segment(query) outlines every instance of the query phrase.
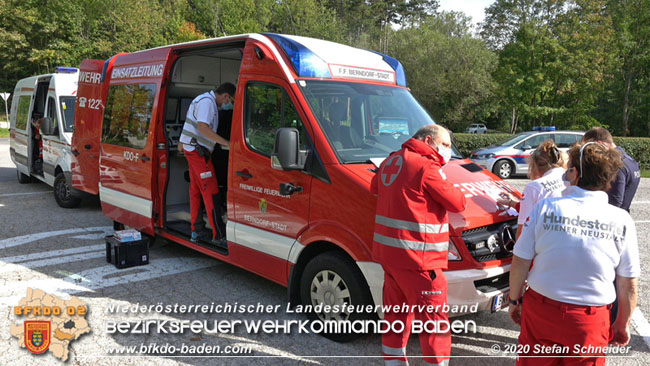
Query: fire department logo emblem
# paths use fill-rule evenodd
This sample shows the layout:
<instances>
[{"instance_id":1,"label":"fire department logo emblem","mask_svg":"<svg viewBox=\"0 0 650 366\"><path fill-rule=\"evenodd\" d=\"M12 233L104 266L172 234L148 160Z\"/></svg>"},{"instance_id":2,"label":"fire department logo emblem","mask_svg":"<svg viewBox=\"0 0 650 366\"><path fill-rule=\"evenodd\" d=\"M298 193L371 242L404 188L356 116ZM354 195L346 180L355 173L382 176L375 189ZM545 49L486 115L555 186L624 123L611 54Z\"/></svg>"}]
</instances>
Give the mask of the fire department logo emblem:
<instances>
[{"instance_id":1,"label":"fire department logo emblem","mask_svg":"<svg viewBox=\"0 0 650 366\"><path fill-rule=\"evenodd\" d=\"M395 155L388 159L388 160L381 170L381 179L382 183L386 186L390 186L396 179L399 175L401 171L403 164L403 157L399 155Z\"/></svg>"},{"instance_id":2,"label":"fire department logo emblem","mask_svg":"<svg viewBox=\"0 0 650 366\"><path fill-rule=\"evenodd\" d=\"M266 199L261 199L258 203L259 209L262 214L265 214L267 209L267 204L268 206Z\"/></svg>"},{"instance_id":3,"label":"fire department logo emblem","mask_svg":"<svg viewBox=\"0 0 650 366\"><path fill-rule=\"evenodd\" d=\"M46 351L50 345L51 325L50 321L25 321L24 324L25 346L31 353L40 354Z\"/></svg>"}]
</instances>

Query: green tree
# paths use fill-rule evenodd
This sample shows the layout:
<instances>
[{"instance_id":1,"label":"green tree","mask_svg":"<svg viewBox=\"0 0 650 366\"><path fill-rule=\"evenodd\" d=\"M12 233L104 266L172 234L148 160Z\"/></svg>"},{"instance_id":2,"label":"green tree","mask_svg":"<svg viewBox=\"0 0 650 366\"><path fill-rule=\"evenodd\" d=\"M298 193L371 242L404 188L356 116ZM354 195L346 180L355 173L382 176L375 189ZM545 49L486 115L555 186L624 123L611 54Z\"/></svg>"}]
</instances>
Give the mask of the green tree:
<instances>
[{"instance_id":1,"label":"green tree","mask_svg":"<svg viewBox=\"0 0 650 366\"><path fill-rule=\"evenodd\" d=\"M495 68L497 59L495 54L486 48L482 41L471 36L470 29L470 19L461 13L443 13L422 20L418 26L412 26L396 31L388 53L401 61L406 71L409 85L413 93L433 116L436 121L440 122L457 131L464 129L468 123L484 119L490 115L490 100L496 85L491 74Z\"/></svg>"},{"instance_id":2,"label":"green tree","mask_svg":"<svg viewBox=\"0 0 650 366\"><path fill-rule=\"evenodd\" d=\"M649 93L650 85L650 0L622 0L609 2L608 9L611 15L615 31L613 53L614 61L607 87L600 100L600 107L596 113L597 117L607 122L616 134L625 136L631 133L638 136L643 135L648 136L650 132L650 97Z\"/></svg>"},{"instance_id":3,"label":"green tree","mask_svg":"<svg viewBox=\"0 0 650 366\"><path fill-rule=\"evenodd\" d=\"M603 89L606 73L611 63L608 49L612 38L611 19L605 11L605 3L601 0L497 0L486 12L486 21L482 27L481 36L491 48L499 50L499 64L494 77L499 81L500 93L504 99L503 107L512 114L512 132L519 127L526 129L532 126L549 124L564 128L584 129L600 123L592 117L596 101Z\"/></svg>"}]
</instances>

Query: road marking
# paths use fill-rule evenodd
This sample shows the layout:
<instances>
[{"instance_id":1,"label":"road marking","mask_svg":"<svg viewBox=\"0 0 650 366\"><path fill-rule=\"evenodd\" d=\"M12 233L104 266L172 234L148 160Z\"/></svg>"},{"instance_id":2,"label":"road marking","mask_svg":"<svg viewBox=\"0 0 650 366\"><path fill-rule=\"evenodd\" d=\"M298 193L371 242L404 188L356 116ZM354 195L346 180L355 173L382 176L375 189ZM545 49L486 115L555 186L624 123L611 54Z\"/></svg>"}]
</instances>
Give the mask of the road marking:
<instances>
[{"instance_id":1,"label":"road marking","mask_svg":"<svg viewBox=\"0 0 650 366\"><path fill-rule=\"evenodd\" d=\"M49 190L51 191L44 191L30 192L16 193L0 194L0 198L2 197L17 196L28 195L32 195L48 193L52 193L53 191Z\"/></svg>"},{"instance_id":2,"label":"road marking","mask_svg":"<svg viewBox=\"0 0 650 366\"><path fill-rule=\"evenodd\" d=\"M76 228L56 231L36 233L37 234L31 234L9 238L8 239L0 240L0 249L4 249L10 247L21 245L36 241L45 238L55 236L84 232L88 233L98 231L103 231L107 235L113 231L113 228L108 226L104 226L100 227Z\"/></svg>"},{"instance_id":3,"label":"road marking","mask_svg":"<svg viewBox=\"0 0 650 366\"><path fill-rule=\"evenodd\" d=\"M73 255L68 255L40 260L34 260L29 262L18 264L4 264L0 269L0 274L10 272L21 272L30 269L75 262L105 257L105 250ZM1 259L0 263L2 263Z\"/></svg>"},{"instance_id":4,"label":"road marking","mask_svg":"<svg viewBox=\"0 0 650 366\"><path fill-rule=\"evenodd\" d=\"M631 320L632 326L636 329L637 333L641 336L648 347L650 348L650 325L638 307L634 311L632 315Z\"/></svg>"},{"instance_id":5,"label":"road marking","mask_svg":"<svg viewBox=\"0 0 650 366\"><path fill-rule=\"evenodd\" d=\"M157 259L148 265L131 268L138 273L128 272L126 273L112 265L107 265L89 269L73 274L61 279L57 278L50 278L34 280L27 280L7 281L0 289L0 304L10 306L17 304L20 299L25 296L27 288L38 288L50 294L67 297L67 295L86 292L91 292L108 287L149 280L186 272L194 271L219 265L221 263L215 259L204 257L175 257ZM37 273L31 273L21 278L37 277Z\"/></svg>"},{"instance_id":6,"label":"road marking","mask_svg":"<svg viewBox=\"0 0 650 366\"><path fill-rule=\"evenodd\" d=\"M0 257L0 262L9 263L15 263L24 262L36 259L42 259L54 257L61 257L66 256L72 254L76 254L86 252L97 251L105 248L105 244L99 244L95 245L72 248L70 249L59 250L55 250L43 252L33 253L28 254L9 257Z\"/></svg>"}]
</instances>

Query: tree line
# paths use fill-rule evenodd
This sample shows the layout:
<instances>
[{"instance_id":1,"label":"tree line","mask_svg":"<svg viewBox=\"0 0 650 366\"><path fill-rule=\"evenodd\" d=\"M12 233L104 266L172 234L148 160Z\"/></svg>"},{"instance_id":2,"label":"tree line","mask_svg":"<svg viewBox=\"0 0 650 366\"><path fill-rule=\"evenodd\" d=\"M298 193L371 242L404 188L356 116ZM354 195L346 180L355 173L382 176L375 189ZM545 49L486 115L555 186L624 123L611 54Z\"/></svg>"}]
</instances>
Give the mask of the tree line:
<instances>
[{"instance_id":1,"label":"tree line","mask_svg":"<svg viewBox=\"0 0 650 366\"><path fill-rule=\"evenodd\" d=\"M584 129L601 125L622 136L650 136L650 0L496 0L486 9L484 22L475 26L464 13L439 11L437 0L53 0L0 0L0 16L4 20L0 26L0 91L11 91L17 80L29 76L53 71L55 66L78 66L83 58L106 59L119 52L130 52L168 44L249 32L273 32L315 37L382 52L399 59L404 66L411 91L437 121L461 132L469 123L484 122L489 128L507 132L527 130L535 126L552 125L560 129Z\"/></svg>"}]
</instances>

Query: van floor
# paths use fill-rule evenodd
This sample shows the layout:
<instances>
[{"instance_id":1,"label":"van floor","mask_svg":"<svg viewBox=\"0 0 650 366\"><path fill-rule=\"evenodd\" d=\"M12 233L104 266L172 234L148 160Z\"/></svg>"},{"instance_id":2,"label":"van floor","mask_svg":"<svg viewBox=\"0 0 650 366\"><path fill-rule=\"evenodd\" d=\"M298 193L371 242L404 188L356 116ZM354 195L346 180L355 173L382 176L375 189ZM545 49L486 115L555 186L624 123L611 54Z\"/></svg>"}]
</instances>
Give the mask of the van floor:
<instances>
[{"instance_id":1,"label":"van floor","mask_svg":"<svg viewBox=\"0 0 650 366\"><path fill-rule=\"evenodd\" d=\"M168 231L172 231L184 238L189 240L191 236L191 217L189 209L189 204L177 204L175 205L169 205L167 211L167 219L165 226ZM198 244L209 249L214 250L227 256L228 252L227 244L224 246L220 246L204 241L200 241ZM205 229L210 232L212 230L207 216L205 214L204 217Z\"/></svg>"}]
</instances>

